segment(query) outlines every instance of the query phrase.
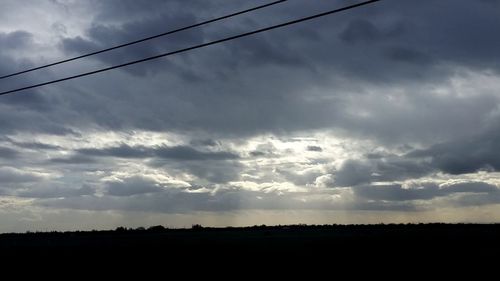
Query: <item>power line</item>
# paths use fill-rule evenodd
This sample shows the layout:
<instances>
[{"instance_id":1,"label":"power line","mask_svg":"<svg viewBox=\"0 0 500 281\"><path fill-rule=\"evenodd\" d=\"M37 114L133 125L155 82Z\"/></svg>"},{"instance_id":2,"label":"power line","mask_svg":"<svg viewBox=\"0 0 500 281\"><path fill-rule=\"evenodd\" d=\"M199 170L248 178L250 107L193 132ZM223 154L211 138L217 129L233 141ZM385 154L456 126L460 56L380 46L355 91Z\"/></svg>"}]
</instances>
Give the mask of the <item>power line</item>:
<instances>
[{"instance_id":1,"label":"power line","mask_svg":"<svg viewBox=\"0 0 500 281\"><path fill-rule=\"evenodd\" d=\"M279 0L266 4L258 6L241 11L230 14L216 18L197 23L184 27L169 31L156 35L144 38L130 42L100 50L67 59L44 65L9 74L8 75L0 76L0 79L3 79L27 73L57 65L69 62L91 56L117 49L140 43L150 40L169 35L211 23L234 17L240 15L261 9L288 1L289 0Z\"/></svg>"},{"instance_id":2,"label":"power line","mask_svg":"<svg viewBox=\"0 0 500 281\"><path fill-rule=\"evenodd\" d=\"M144 62L185 52L209 46L244 37L287 26L321 17L355 8L376 2L382 1L380 0L371 0L348 6L309 16L264 28L236 35L213 41L174 51L153 56L146 58L125 63L80 74L59 79L20 88L3 92L0 92L0 95L4 95L12 93L26 90L74 79L99 73L127 66Z\"/></svg>"}]
</instances>

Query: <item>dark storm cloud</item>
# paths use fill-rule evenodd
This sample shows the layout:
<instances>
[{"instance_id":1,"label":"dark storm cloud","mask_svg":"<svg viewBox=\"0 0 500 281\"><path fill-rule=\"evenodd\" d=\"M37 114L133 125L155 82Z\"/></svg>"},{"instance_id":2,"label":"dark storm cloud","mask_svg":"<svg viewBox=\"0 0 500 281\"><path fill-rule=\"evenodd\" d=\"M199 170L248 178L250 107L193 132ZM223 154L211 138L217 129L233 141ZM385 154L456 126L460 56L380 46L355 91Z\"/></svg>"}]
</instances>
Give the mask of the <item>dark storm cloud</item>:
<instances>
[{"instance_id":1,"label":"dark storm cloud","mask_svg":"<svg viewBox=\"0 0 500 281\"><path fill-rule=\"evenodd\" d=\"M307 149L307 151L321 152L324 150L321 147L317 146L308 146Z\"/></svg>"},{"instance_id":2,"label":"dark storm cloud","mask_svg":"<svg viewBox=\"0 0 500 281\"><path fill-rule=\"evenodd\" d=\"M279 154L276 148L272 143L268 142L267 143L263 143L258 145L254 151L249 152L249 156L258 158L260 157L265 158L270 158L279 157Z\"/></svg>"},{"instance_id":3,"label":"dark storm cloud","mask_svg":"<svg viewBox=\"0 0 500 281\"><path fill-rule=\"evenodd\" d=\"M237 62L241 65L236 65L234 66L252 67L260 67L264 65L277 65L283 67L306 67L308 66L307 62L303 60L302 56L297 55L286 43L286 41L276 40L270 35L263 34L257 40L254 38L245 38L229 43L225 45L231 53L230 52L230 57L238 58Z\"/></svg>"},{"instance_id":4,"label":"dark storm cloud","mask_svg":"<svg viewBox=\"0 0 500 281\"><path fill-rule=\"evenodd\" d=\"M144 158L151 157L153 154L150 149L148 149L145 147L133 147L124 144L114 147L102 148L104 149L90 148L76 150L78 154L84 156L96 156L103 157L108 156L112 157L129 158Z\"/></svg>"},{"instance_id":5,"label":"dark storm cloud","mask_svg":"<svg viewBox=\"0 0 500 281\"><path fill-rule=\"evenodd\" d=\"M292 209L354 210L417 211L429 208L418 202L440 198L456 206L462 206L474 201L476 205L482 205L500 202L499 189L494 185L475 181L455 183L440 186L431 182L416 184L406 188L396 184L392 185L360 186L353 187L354 201L340 203L332 203L327 193L291 193L252 191L230 188L209 192L202 191L197 188L160 188L160 184L151 179L136 176L105 184L104 196L70 196L56 200L40 196L36 203L46 207L91 210L111 210L148 211L168 213L182 213L194 211L226 211L252 209L269 210Z\"/></svg>"},{"instance_id":6,"label":"dark storm cloud","mask_svg":"<svg viewBox=\"0 0 500 281\"><path fill-rule=\"evenodd\" d=\"M370 200L363 200L358 198L358 200L352 204L349 208L349 210L375 211L392 211L413 212L425 210L425 209L418 205L414 204L410 201L390 201L392 202L382 200L378 201Z\"/></svg>"},{"instance_id":7,"label":"dark storm cloud","mask_svg":"<svg viewBox=\"0 0 500 281\"><path fill-rule=\"evenodd\" d=\"M413 150L406 154L401 156L372 153L365 155L366 159L352 160L348 160L341 166L339 170L334 172L335 178L332 186L354 186L372 182L383 181L405 180L418 178L438 171L456 175L481 171L496 172L500 170L500 134L498 133L497 126L493 127L471 136L465 136L458 139L433 145L428 148L423 149Z\"/></svg>"},{"instance_id":8,"label":"dark storm cloud","mask_svg":"<svg viewBox=\"0 0 500 281\"><path fill-rule=\"evenodd\" d=\"M72 155L68 157L64 158L51 158L48 162L55 164L73 164L77 165L82 164L89 164L98 162L93 158L85 155L81 155L77 154L76 155Z\"/></svg>"},{"instance_id":9,"label":"dark storm cloud","mask_svg":"<svg viewBox=\"0 0 500 281\"><path fill-rule=\"evenodd\" d=\"M418 189L404 189L399 185L388 185L366 186L360 186L353 189L356 195L363 198L367 198L373 200L399 201L414 200L428 200L438 196L440 192L437 185L430 184L432 185L423 186Z\"/></svg>"},{"instance_id":10,"label":"dark storm cloud","mask_svg":"<svg viewBox=\"0 0 500 281\"><path fill-rule=\"evenodd\" d=\"M196 177L203 182L218 183L226 183L240 179L244 166L238 159L233 156L227 158L223 155L215 155L214 157L206 155L201 157L183 156L181 158L161 157L155 157L150 159L147 163L150 167L158 168L162 168L168 171L172 171L181 174L188 173Z\"/></svg>"},{"instance_id":11,"label":"dark storm cloud","mask_svg":"<svg viewBox=\"0 0 500 281\"><path fill-rule=\"evenodd\" d=\"M216 160L230 160L239 159L238 155L231 152L224 151L206 152L197 150L189 146L171 146L173 147L163 146L149 147L137 146L133 147L123 144L119 146L100 149L80 149L76 151L81 155L90 156L99 156L103 157L105 156L125 158L149 158L168 159L189 161L191 160L195 161Z\"/></svg>"},{"instance_id":12,"label":"dark storm cloud","mask_svg":"<svg viewBox=\"0 0 500 281\"><path fill-rule=\"evenodd\" d=\"M126 144L120 144L122 145L97 149L97 148L76 149L70 156L63 158L54 158L50 159L50 164L71 164L75 165L86 164L94 164L113 163L113 158L147 160L146 164L152 167L165 169L165 171L173 172L181 174L188 173L205 182L206 181L213 183L225 183L239 179L243 166L239 161L241 156L233 152L225 151L213 151L199 150L192 147L183 145L175 146L130 146ZM118 187L113 187L111 192L115 192Z\"/></svg>"},{"instance_id":13,"label":"dark storm cloud","mask_svg":"<svg viewBox=\"0 0 500 281\"><path fill-rule=\"evenodd\" d=\"M402 188L402 186L397 184L392 185L358 186L353 188L355 195L364 198L372 200L395 201L422 200L429 200L438 197L444 197L456 193L470 193L491 194L495 194L499 193L499 189L496 186L482 182L468 182L464 183L453 184L445 187L440 187L433 183L422 184L411 188Z\"/></svg>"},{"instance_id":14,"label":"dark storm cloud","mask_svg":"<svg viewBox=\"0 0 500 281\"><path fill-rule=\"evenodd\" d=\"M210 139L195 139L190 141L190 144L194 146L202 146L215 147L219 145L219 144L216 140Z\"/></svg>"},{"instance_id":15,"label":"dark storm cloud","mask_svg":"<svg viewBox=\"0 0 500 281\"><path fill-rule=\"evenodd\" d=\"M193 52L186 56L158 61L159 68L145 64L137 67L161 72L161 64L168 73L164 86L143 85L132 89L114 90L107 79L97 80L93 91L103 91L87 100L71 99L68 105L81 115L108 129L135 128L153 130L207 131L217 134L242 136L268 132L289 132L306 129L341 128L352 134L398 141L441 134L447 137L468 126L460 126L461 110L475 113L468 123L475 122L493 109L496 102L482 97L472 97L467 100L439 99L413 88L413 84L441 82L455 73L454 66L458 65L476 70L496 69L497 61L491 59L500 47L500 40L487 35L499 28L497 13L488 3L463 1L421 2L417 5L411 1L383 1L377 4L331 17ZM87 38L65 38L68 49L79 52L105 45L104 41L115 43L130 39L140 33L164 30L170 26L196 20L207 11L216 11L221 7L211 3L183 3L176 1L169 4L156 3L152 16L145 17L149 5L127 4L100 4L99 15L87 31ZM275 8L270 12L260 12L235 21L212 25L199 33L187 34L185 38L173 39L173 44L180 42L193 44L207 38L218 38L223 35L250 29L259 23L276 22L326 9L341 3L319 3L313 6L297 0ZM377 112L370 120L354 118L345 105L357 101L354 97L360 88L370 87L371 82L381 86L393 83L407 88L409 110L375 108ZM178 83L171 76L187 72L202 78L201 83ZM119 59L141 55L139 50L133 48L118 52ZM144 52L154 53L165 44L147 43ZM457 111L447 110L450 118L443 118L442 106L463 107ZM324 93L318 96L309 91L312 86L325 87ZM183 13L171 13L170 7L184 6ZM455 42L474 38L474 45ZM334 77L347 82L330 84ZM475 22L461 30L456 30L468 22ZM115 103L118 93L121 100L129 102ZM231 9L245 2L235 2ZM124 10L128 10L129 17L123 17ZM455 13L446 13L452 6ZM140 99L134 95L136 91L140 92ZM418 113L422 108L429 112ZM112 99L114 106L108 109Z\"/></svg>"},{"instance_id":16,"label":"dark storm cloud","mask_svg":"<svg viewBox=\"0 0 500 281\"><path fill-rule=\"evenodd\" d=\"M358 44L375 43L381 41L393 39L397 38L402 35L409 28L404 22L400 21L395 23L388 26L379 26L368 20L360 18L358 18L349 21L343 28L339 34L339 38L350 44Z\"/></svg>"},{"instance_id":17,"label":"dark storm cloud","mask_svg":"<svg viewBox=\"0 0 500 281\"><path fill-rule=\"evenodd\" d=\"M140 20L136 22L127 22L120 26L108 26L95 23L88 31L87 40L80 37L63 39L61 43L64 51L74 55L82 54L121 44L167 31L168 30L193 24L195 20L194 16L190 14L177 13L173 15L162 15L155 17ZM203 34L201 29L195 29L172 35L167 38L160 38L153 41L132 46L96 56L96 58L110 65L115 65L165 52L187 47L194 44L199 44L203 38ZM182 74L183 65L174 64L170 61L164 60L163 61L137 65L131 68L125 69L136 75L144 75L154 72L171 70L172 73Z\"/></svg>"},{"instance_id":18,"label":"dark storm cloud","mask_svg":"<svg viewBox=\"0 0 500 281\"><path fill-rule=\"evenodd\" d=\"M183 213L195 211L226 211L252 209L262 209L266 210L281 209L287 209L291 206L298 209L339 208L338 206L332 206L328 200L321 200L315 203L306 203L300 199L300 194L280 194L276 192L262 192L242 190L233 188L227 188L212 192L199 191L195 188L180 189L174 188L159 189L158 184L151 180L140 177L123 178L121 183L111 183L106 186L107 193L102 196L69 197L61 199L41 199L37 201L38 205L49 207L91 210L117 210L158 212L169 213ZM113 190L112 195L109 188Z\"/></svg>"},{"instance_id":19,"label":"dark storm cloud","mask_svg":"<svg viewBox=\"0 0 500 281\"><path fill-rule=\"evenodd\" d=\"M0 65L0 75L6 75L23 69L31 66L31 62L25 59L13 59L9 54L14 51L20 51L32 48L33 42L33 36L31 33L24 31L13 31L15 32L5 33L0 32L0 61L2 62ZM45 99L39 95L37 91L29 90L20 94L3 96L0 100L0 104L7 104L13 106L19 106L31 109L45 109L48 105ZM19 79L15 77L0 81L0 90L4 91L28 85L34 81L33 79Z\"/></svg>"},{"instance_id":20,"label":"dark storm cloud","mask_svg":"<svg viewBox=\"0 0 500 281\"><path fill-rule=\"evenodd\" d=\"M43 178L35 174L24 172L20 170L9 167L1 167L0 170L0 185L6 184L10 184L14 183L16 184L20 183L33 182L39 181Z\"/></svg>"},{"instance_id":21,"label":"dark storm cloud","mask_svg":"<svg viewBox=\"0 0 500 281\"><path fill-rule=\"evenodd\" d=\"M499 70L499 63L487 60L495 56L500 45L500 39L489 36L500 29L500 23L497 19L500 12L487 3L464 1L417 1L386 1L378 4L379 8L387 9L384 13L376 8L372 9L374 15L348 20L339 37L349 43L363 42L372 44L368 51L373 51L390 60L382 64L391 65L393 59L396 69L398 61L416 64L428 68L430 63L450 63L481 67L491 67ZM398 78L409 73L405 71L399 73L391 71ZM386 71L381 66L378 71ZM377 57L374 52L369 56ZM386 69L388 72L395 69Z\"/></svg>"},{"instance_id":22,"label":"dark storm cloud","mask_svg":"<svg viewBox=\"0 0 500 281\"><path fill-rule=\"evenodd\" d=\"M31 33L24 31L13 31L15 32L5 33L1 33L0 31L0 49L2 49L2 51L15 50L19 48L20 47L28 45L32 43L32 41L33 37Z\"/></svg>"},{"instance_id":23,"label":"dark storm cloud","mask_svg":"<svg viewBox=\"0 0 500 281\"><path fill-rule=\"evenodd\" d=\"M498 187L494 186L494 185L482 182L464 182L460 183L455 183L447 186L443 188L444 191L449 192L458 193L462 192L479 193L492 193L497 192L499 191Z\"/></svg>"},{"instance_id":24,"label":"dark storm cloud","mask_svg":"<svg viewBox=\"0 0 500 281\"><path fill-rule=\"evenodd\" d=\"M3 107L0 101L0 132L1 132L7 135L13 135L17 132L42 133L53 135L77 135L78 133L57 118L53 119L54 116L49 116L50 112L36 112L28 110L23 110L11 105ZM24 108L32 102L32 100L28 99L20 103L20 107Z\"/></svg>"},{"instance_id":25,"label":"dark storm cloud","mask_svg":"<svg viewBox=\"0 0 500 281\"><path fill-rule=\"evenodd\" d=\"M54 208L63 208L89 210L115 210L138 211L169 213L183 213L195 211L225 211L258 209L263 210L286 210L292 208L296 210L307 209L312 210L317 209L330 210L399 211L412 211L427 210L429 206L422 205L418 202L440 198L445 200L453 206L478 206L500 202L500 193L496 187L488 187L488 192L480 188L478 192L474 186L478 183L468 183L471 187L466 191L447 191L439 188L435 185L429 184L419 189L404 189L397 185L391 186L357 187L355 190L356 200L345 204L336 205L325 199L302 201L300 195L292 194L280 195L276 193L267 193L248 191L225 190L214 193L192 193L181 190L171 189L160 192L133 194L126 196L108 196L98 197L94 196L72 197L61 199L40 199L36 201L37 205ZM447 195L457 195L448 199Z\"/></svg>"},{"instance_id":26,"label":"dark storm cloud","mask_svg":"<svg viewBox=\"0 0 500 281\"><path fill-rule=\"evenodd\" d=\"M0 98L0 132L5 135L12 134L16 132L46 133L58 135L68 134L73 132L67 125L60 121L58 112L53 110L59 101L53 97L49 97L39 90L33 89L13 94L5 95ZM0 33L0 75L4 75L29 68L34 66L34 62L30 59L19 56L13 56L12 53L31 53L37 47L33 41L33 34L25 31L16 31L8 33ZM4 91L26 86L48 78L50 75L42 72L34 76L26 75L18 77L13 77L1 80L0 87L0 91Z\"/></svg>"},{"instance_id":27,"label":"dark storm cloud","mask_svg":"<svg viewBox=\"0 0 500 281\"><path fill-rule=\"evenodd\" d=\"M426 54L417 50L412 49L407 47L391 47L384 50L384 54L388 59L393 60L397 62L404 62L412 64L426 64L431 63L432 60L429 55Z\"/></svg>"},{"instance_id":28,"label":"dark storm cloud","mask_svg":"<svg viewBox=\"0 0 500 281\"><path fill-rule=\"evenodd\" d=\"M333 185L343 187L354 186L367 183L381 181L392 181L418 178L428 174L434 171L433 167L428 165L424 162L415 161L402 158L402 157L393 156L379 159L353 160L348 160L343 163L339 170L334 173L335 177Z\"/></svg>"},{"instance_id":29,"label":"dark storm cloud","mask_svg":"<svg viewBox=\"0 0 500 281\"><path fill-rule=\"evenodd\" d=\"M62 149L62 147L55 145L48 144L39 142L18 142L12 141L10 142L18 147L35 150L58 150Z\"/></svg>"},{"instance_id":30,"label":"dark storm cloud","mask_svg":"<svg viewBox=\"0 0 500 281\"><path fill-rule=\"evenodd\" d=\"M47 113L51 111L56 100L48 98L38 91L36 90L27 90L19 93L2 96L0 103L3 104L8 105L18 110L20 109L25 110L37 111L41 113ZM2 90L10 90L26 86L33 84L35 80L29 79L21 81L13 81L3 84L8 86L1 87ZM13 71L9 69L1 74L11 73ZM15 78L16 80L19 78Z\"/></svg>"},{"instance_id":31,"label":"dark storm cloud","mask_svg":"<svg viewBox=\"0 0 500 281\"><path fill-rule=\"evenodd\" d=\"M72 188L65 186L46 186L36 185L26 189L22 189L15 193L16 196L30 198L65 198L85 196L93 195L95 193L95 189L90 186L86 185L79 188Z\"/></svg>"},{"instance_id":32,"label":"dark storm cloud","mask_svg":"<svg viewBox=\"0 0 500 281\"><path fill-rule=\"evenodd\" d=\"M146 2L139 2L132 0L112 0L106 1L92 0L91 3L97 7L98 12L96 16L96 21L108 21L112 22L116 21L120 21L138 18L142 18L163 13L174 14L187 10L191 11L204 12L208 8L212 8L217 4L212 1L201 1L197 0L193 1L173 0L168 1L158 0L150 0ZM219 4L223 3L231 6L234 4L221 2L219 0ZM239 0L240 4L243 2Z\"/></svg>"},{"instance_id":33,"label":"dark storm cloud","mask_svg":"<svg viewBox=\"0 0 500 281\"><path fill-rule=\"evenodd\" d=\"M88 210L118 210L141 211L173 213L182 213L194 211L225 211L239 209L242 198L237 192L221 192L217 194L201 193L189 193L182 190L172 189L168 189L162 192L155 192L151 193L153 190L146 190L134 189L132 185L128 187L132 188L115 196L105 196L101 197L91 196L75 198L67 198L60 200L39 200L37 203L42 206L61 208L79 209ZM129 185L125 181L124 185ZM146 184L145 186L152 187Z\"/></svg>"},{"instance_id":34,"label":"dark storm cloud","mask_svg":"<svg viewBox=\"0 0 500 281\"><path fill-rule=\"evenodd\" d=\"M491 204L499 204L500 202L500 192L495 192L497 193L487 193L471 194L467 196L462 196L457 198L453 198L448 200L451 204L453 204L457 206L476 206L474 207L481 206Z\"/></svg>"},{"instance_id":35,"label":"dark storm cloud","mask_svg":"<svg viewBox=\"0 0 500 281\"><path fill-rule=\"evenodd\" d=\"M10 159L17 158L19 153L15 150L7 147L1 147L0 145L0 159Z\"/></svg>"},{"instance_id":36,"label":"dark storm cloud","mask_svg":"<svg viewBox=\"0 0 500 281\"><path fill-rule=\"evenodd\" d=\"M392 82L402 84L418 81L441 81L452 74L453 70L437 70L435 66L441 63L481 69L495 68L496 60L492 60L499 48L498 38L489 35L498 28L497 12L492 6L493 2L461 1L418 1L383 1L377 4L307 23L192 53L188 62L164 60L158 62L170 71L169 62L181 67L169 73L175 75L183 71L202 74L208 82L199 87L189 84L178 85L169 80L162 86L144 85L127 91L111 87L109 79L95 80L95 87L90 90L99 92L95 96L75 97L79 93L68 95L67 106L76 113L76 118L96 123L112 130L128 128L189 131L195 129L206 130L217 134L245 135L266 132L288 132L305 129L344 128L354 133L390 139L419 137L423 132L432 135L443 132L452 135L461 127L447 124L460 118L454 111L441 109L447 104L462 107L456 111L479 112L469 119L475 121L496 106L496 102L479 97L461 101L448 100L443 101L421 94L409 103L417 108L429 111L424 113L381 109L369 120L359 120L349 117L344 108L346 101L337 100L337 96L350 96L342 84L327 93L332 99L319 99L308 91L309 85L320 85L331 77L343 77L351 84ZM87 31L86 38L68 38L64 40L72 51L79 52L140 37L145 33L154 33L219 13L222 5L204 1L151 1L146 4L132 1L97 1L97 15ZM257 23L275 21L341 5L341 1L314 4L292 1L269 12L256 13L239 20L214 25L198 33L187 33L185 40L198 42L206 36L214 37L253 27ZM143 55L139 49L118 51L117 59ZM159 51L160 42L144 45L144 54ZM238 10L245 1L234 1L226 8ZM101 60L110 64L113 59L102 56ZM449 112L450 118L443 117L443 111ZM142 99L133 97L138 90ZM149 69L149 63L137 68ZM261 75L251 71L257 68ZM469 41L461 45L456 41ZM122 102L116 102L119 95ZM454 12L448 13L451 6Z\"/></svg>"},{"instance_id":37,"label":"dark storm cloud","mask_svg":"<svg viewBox=\"0 0 500 281\"><path fill-rule=\"evenodd\" d=\"M27 59L21 58L22 59L16 58L10 55L14 52L26 51L34 47L33 40L33 34L23 30L18 30L8 33L0 32L0 57L2 62L0 65L0 75L6 75L30 66L33 63ZM10 78L6 80L2 80L1 87L2 90L7 90L9 86L14 87L24 81L14 78ZM29 82L29 80L25 82Z\"/></svg>"},{"instance_id":38,"label":"dark storm cloud","mask_svg":"<svg viewBox=\"0 0 500 281\"><path fill-rule=\"evenodd\" d=\"M10 144L18 148L38 151L45 150L60 150L64 149L61 146L49 144L37 141L17 141L7 136L3 136L5 137L0 137L0 140Z\"/></svg>"},{"instance_id":39,"label":"dark storm cloud","mask_svg":"<svg viewBox=\"0 0 500 281\"><path fill-rule=\"evenodd\" d=\"M461 139L434 145L427 149L413 151L408 154L408 158L430 158L430 165L446 173L455 174L472 173L480 170L493 171L500 171L500 134L498 130L494 129L471 137L465 137Z\"/></svg>"},{"instance_id":40,"label":"dark storm cloud","mask_svg":"<svg viewBox=\"0 0 500 281\"><path fill-rule=\"evenodd\" d=\"M361 161L353 160L349 160L344 162L340 168L335 174L334 186L338 186L342 187L347 186L352 186L364 183L368 183L372 180L373 176L371 169L372 167L367 163Z\"/></svg>"},{"instance_id":41,"label":"dark storm cloud","mask_svg":"<svg viewBox=\"0 0 500 281\"><path fill-rule=\"evenodd\" d=\"M266 156L267 154L267 153L260 151L252 151L248 154L250 154L250 156L255 157L259 157Z\"/></svg>"},{"instance_id":42,"label":"dark storm cloud","mask_svg":"<svg viewBox=\"0 0 500 281\"><path fill-rule=\"evenodd\" d=\"M301 194L280 194L273 192L262 192L239 190L224 190L213 193L200 192L193 193L175 189L169 189L161 192L138 194L127 196L100 196L70 197L58 200L50 199L38 199L35 204L46 207L91 210L115 210L138 211L169 213L185 213L195 211L209 211L213 212L222 211L247 210L287 210L291 209L298 210L372 210L415 211L420 208L411 202L401 201L394 202L380 201L369 201L362 199L346 204L334 204L326 198L320 199L312 197L308 201L301 200Z\"/></svg>"}]
</instances>

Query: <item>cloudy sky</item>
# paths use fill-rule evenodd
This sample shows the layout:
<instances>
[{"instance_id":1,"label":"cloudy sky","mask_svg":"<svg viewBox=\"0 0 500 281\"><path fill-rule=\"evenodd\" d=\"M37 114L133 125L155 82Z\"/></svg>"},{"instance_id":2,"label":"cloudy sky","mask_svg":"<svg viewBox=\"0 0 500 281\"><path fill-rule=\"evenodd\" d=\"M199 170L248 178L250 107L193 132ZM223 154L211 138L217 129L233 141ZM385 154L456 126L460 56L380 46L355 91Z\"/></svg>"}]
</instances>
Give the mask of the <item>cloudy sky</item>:
<instances>
[{"instance_id":1,"label":"cloudy sky","mask_svg":"<svg viewBox=\"0 0 500 281\"><path fill-rule=\"evenodd\" d=\"M498 222L500 218L500 0L384 0L374 4L316 20L150 62L63 83L0 97L0 231L94 229L159 225L182 227L197 223L213 226L302 223L450 222ZM254 6L267 1L219 0L147 0L0 0L0 74L6 74L118 44ZM274 7L99 56L0 81L1 91L88 71L198 44L354 3L358 1L322 0L291 0Z\"/></svg>"}]
</instances>

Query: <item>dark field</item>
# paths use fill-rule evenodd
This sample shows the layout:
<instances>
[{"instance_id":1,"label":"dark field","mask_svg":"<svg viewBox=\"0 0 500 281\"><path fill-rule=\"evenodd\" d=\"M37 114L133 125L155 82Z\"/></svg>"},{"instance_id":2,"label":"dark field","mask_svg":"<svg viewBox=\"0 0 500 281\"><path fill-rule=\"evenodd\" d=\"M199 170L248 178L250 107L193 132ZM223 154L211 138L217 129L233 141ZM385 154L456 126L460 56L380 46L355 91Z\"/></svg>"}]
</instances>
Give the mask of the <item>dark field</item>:
<instances>
[{"instance_id":1,"label":"dark field","mask_svg":"<svg viewBox=\"0 0 500 281\"><path fill-rule=\"evenodd\" d=\"M63 232L12 234L0 234L0 249L1 253L40 255L69 255L90 254L98 256L146 255L161 254L165 256L207 258L217 255L232 257L258 255L263 258L284 257L316 258L325 255L335 258L342 256L354 256L358 259L380 258L380 254L405 255L424 255L429 258L452 257L466 253L474 253L481 256L496 256L500 247L500 225L494 224L487 225L473 224L418 224L414 225L376 225L280 226L271 227L261 226L241 228L207 228L195 225L192 229L166 229L160 226L143 229L129 229L119 228L113 231Z\"/></svg>"}]
</instances>

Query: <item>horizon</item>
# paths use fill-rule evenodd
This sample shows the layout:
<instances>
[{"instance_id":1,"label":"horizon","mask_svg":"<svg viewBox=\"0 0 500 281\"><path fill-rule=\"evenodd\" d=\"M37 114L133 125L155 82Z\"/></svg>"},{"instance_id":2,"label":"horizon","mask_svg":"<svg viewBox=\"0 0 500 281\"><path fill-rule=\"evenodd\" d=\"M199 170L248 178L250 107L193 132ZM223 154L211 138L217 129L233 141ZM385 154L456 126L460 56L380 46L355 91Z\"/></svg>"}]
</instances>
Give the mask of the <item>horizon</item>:
<instances>
[{"instance_id":1,"label":"horizon","mask_svg":"<svg viewBox=\"0 0 500 281\"><path fill-rule=\"evenodd\" d=\"M363 228L370 227L374 228L389 227L403 227L407 229L410 227L429 227L433 226L446 227L463 227L459 229L463 231L465 227L469 227L500 226L500 223L438 223L384 223L362 224L295 224L273 225L250 225L234 227L235 226L221 226L217 227L194 224L189 227L170 227L162 225L141 226L135 228L120 226L113 229L70 230L66 230L58 231L59 230L41 231L12 232L0 233L0 239L2 235L6 236L17 235L35 235L39 234L44 235L56 234L93 233L113 232L114 233L137 232L157 232L180 231L220 230L248 230L279 229L283 230L304 229L309 229L328 228L332 229L341 228Z\"/></svg>"}]
</instances>

